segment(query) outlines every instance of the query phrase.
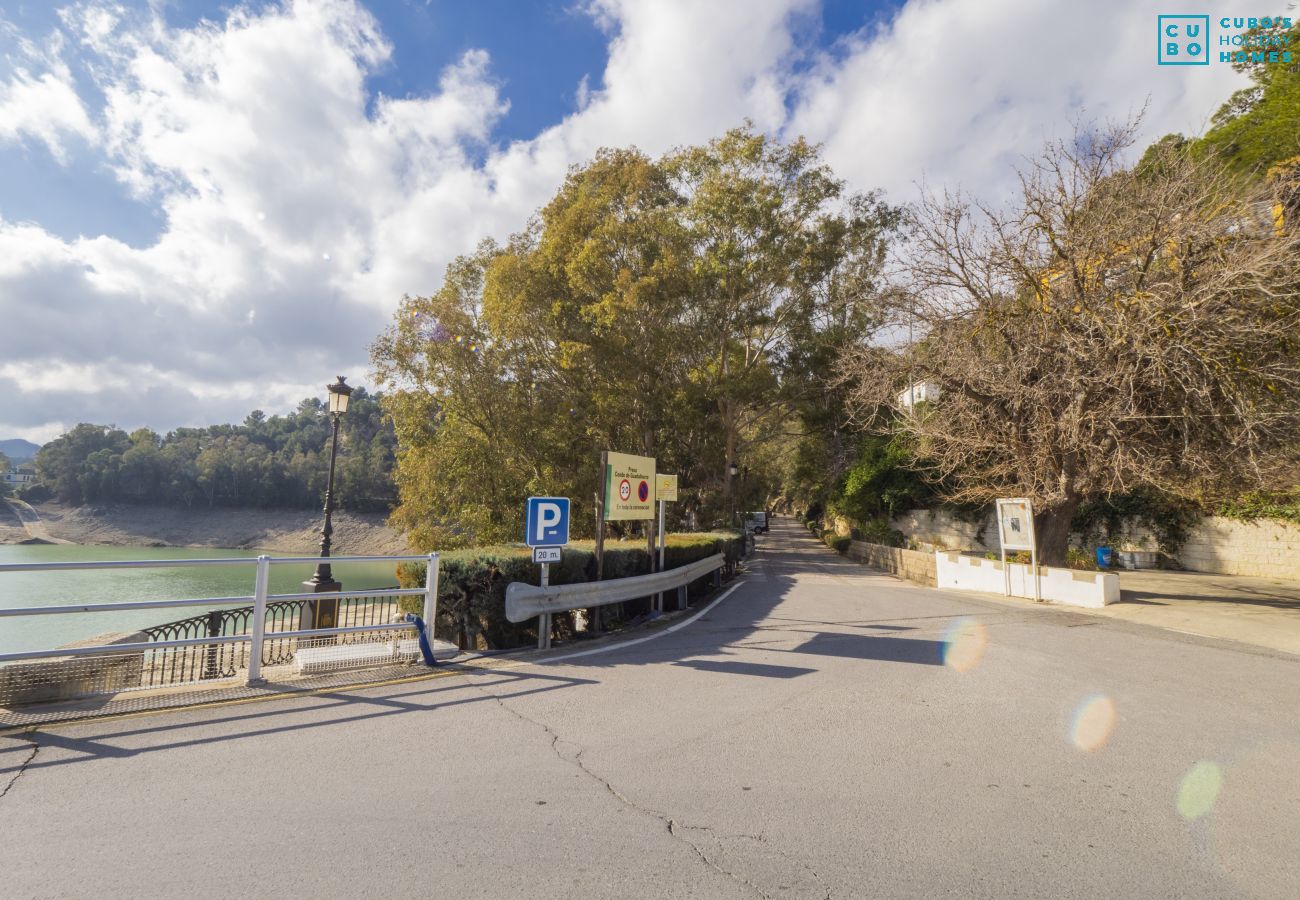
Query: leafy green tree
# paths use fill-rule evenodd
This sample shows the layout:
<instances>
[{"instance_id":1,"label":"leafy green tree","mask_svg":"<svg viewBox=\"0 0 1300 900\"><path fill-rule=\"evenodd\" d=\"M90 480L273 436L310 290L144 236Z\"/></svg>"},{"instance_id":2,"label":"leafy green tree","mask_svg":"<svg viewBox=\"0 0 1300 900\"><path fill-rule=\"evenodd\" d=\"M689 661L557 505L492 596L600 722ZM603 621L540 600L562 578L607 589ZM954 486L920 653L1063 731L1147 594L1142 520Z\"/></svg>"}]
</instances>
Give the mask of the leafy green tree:
<instances>
[{"instance_id":1,"label":"leafy green tree","mask_svg":"<svg viewBox=\"0 0 1300 900\"><path fill-rule=\"evenodd\" d=\"M818 148L801 139L785 144L746 128L735 129L704 146L685 149L664 162L688 200L684 213L694 246L693 327L703 338L709 353L693 373L717 407L723 453L713 464L722 476L725 496L733 491L725 463L750 452L748 437L772 433L792 404L800 405L805 416L817 419L815 407L826 392L826 379L841 348L859 339L874 314L878 275L888 234L898 222L898 214L873 195L845 195L844 186L821 160ZM823 423L833 431L841 425L842 397L822 403Z\"/></svg>"},{"instance_id":2,"label":"leafy green tree","mask_svg":"<svg viewBox=\"0 0 1300 900\"><path fill-rule=\"evenodd\" d=\"M82 423L69 432L46 444L38 453L35 460L38 476L59 499L72 503L93 502L101 499L114 487L115 469L112 460L115 455L119 456L129 448L130 442L126 433L111 426L101 426Z\"/></svg>"},{"instance_id":3,"label":"leafy green tree","mask_svg":"<svg viewBox=\"0 0 1300 900\"><path fill-rule=\"evenodd\" d=\"M1167 135L1148 148L1139 169L1172 150L1184 150L1203 155L1213 155L1226 162L1235 173L1248 177L1262 177L1271 166L1300 156L1300 20L1286 30L1280 17L1269 29L1257 28L1245 33L1247 39L1256 43L1232 50L1245 56L1232 62L1233 68L1250 76L1252 84L1235 92L1212 116L1210 130L1201 137L1190 139L1180 134ZM1288 52L1291 60L1282 60L1283 52Z\"/></svg>"},{"instance_id":4,"label":"leafy green tree","mask_svg":"<svg viewBox=\"0 0 1300 900\"><path fill-rule=\"evenodd\" d=\"M409 298L371 350L400 443L397 480L401 502L394 519L421 546L518 539L520 508L529 493L560 492L575 499L574 531L591 533L600 449L616 449L656 456L661 470L676 472L685 491L673 512L707 520L727 512L731 501L765 502L778 467L768 447L788 440L782 429L794 400L814 394L818 374L805 367L855 331L869 302L867 269L878 267L887 218L875 197L847 197L809 144L774 142L746 127L703 147L683 149L656 161L635 150L605 150L570 175L552 200L504 246L489 242L449 266L442 288L431 297ZM725 463L732 459L748 470L742 493L733 491Z\"/></svg>"},{"instance_id":5,"label":"leafy green tree","mask_svg":"<svg viewBox=\"0 0 1300 900\"><path fill-rule=\"evenodd\" d=\"M1300 20L1287 30L1280 19L1269 29L1257 28L1245 34L1251 44L1235 50L1243 56L1232 64L1236 70L1249 74L1253 84L1236 92L1213 116L1211 130L1195 144L1197 150L1214 152L1229 161L1235 171L1262 174L1270 165L1300 154ZM1290 61L1283 61L1283 51L1289 51Z\"/></svg>"}]
</instances>

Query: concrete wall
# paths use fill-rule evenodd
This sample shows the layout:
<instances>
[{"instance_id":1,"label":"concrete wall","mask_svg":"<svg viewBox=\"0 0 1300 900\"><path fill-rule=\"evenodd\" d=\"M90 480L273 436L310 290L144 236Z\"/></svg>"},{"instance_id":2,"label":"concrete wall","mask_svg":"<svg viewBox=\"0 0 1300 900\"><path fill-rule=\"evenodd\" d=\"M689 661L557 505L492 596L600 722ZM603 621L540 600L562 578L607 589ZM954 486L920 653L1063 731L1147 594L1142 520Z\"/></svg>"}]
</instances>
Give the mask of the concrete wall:
<instances>
[{"instance_id":1,"label":"concrete wall","mask_svg":"<svg viewBox=\"0 0 1300 900\"><path fill-rule=\"evenodd\" d=\"M1091 572L1040 566L1039 591L1042 599L1081 607L1100 608L1120 599L1119 576L1113 573ZM936 551L935 556L938 587L1006 594L1007 576L1000 561L967 556L954 552ZM1030 565L1023 564L1008 564L1011 596L1033 598L1036 591Z\"/></svg>"},{"instance_id":2,"label":"concrete wall","mask_svg":"<svg viewBox=\"0 0 1300 900\"><path fill-rule=\"evenodd\" d=\"M1300 582L1300 526L1273 520L1241 521L1210 516L1192 528L1187 540L1176 555L1176 562L1185 569L1201 572L1275 578ZM923 549L997 551L997 535L992 513L979 525L963 521L945 511L913 510L894 518L890 525L904 533L912 543ZM1156 538L1150 531L1134 523L1128 523L1114 543L1117 550L1154 551L1157 547ZM1089 548L1095 545L1094 539L1084 542Z\"/></svg>"},{"instance_id":3,"label":"concrete wall","mask_svg":"<svg viewBox=\"0 0 1300 900\"><path fill-rule=\"evenodd\" d=\"M931 586L937 585L935 557L933 553L896 548L859 541L851 541L846 555L869 566L889 572L905 579Z\"/></svg>"}]
</instances>

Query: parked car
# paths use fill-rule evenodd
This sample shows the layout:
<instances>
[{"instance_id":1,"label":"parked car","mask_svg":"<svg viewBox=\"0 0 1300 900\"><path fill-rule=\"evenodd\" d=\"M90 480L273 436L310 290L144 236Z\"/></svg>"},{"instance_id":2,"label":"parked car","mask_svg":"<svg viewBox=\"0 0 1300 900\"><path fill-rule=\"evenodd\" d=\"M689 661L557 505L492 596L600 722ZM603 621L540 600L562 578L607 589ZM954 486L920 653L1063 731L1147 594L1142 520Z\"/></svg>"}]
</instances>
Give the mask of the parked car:
<instances>
[{"instance_id":1,"label":"parked car","mask_svg":"<svg viewBox=\"0 0 1300 900\"><path fill-rule=\"evenodd\" d=\"M747 529L756 534L767 533L769 525L767 511L757 511L748 513L748 519L746 525Z\"/></svg>"}]
</instances>

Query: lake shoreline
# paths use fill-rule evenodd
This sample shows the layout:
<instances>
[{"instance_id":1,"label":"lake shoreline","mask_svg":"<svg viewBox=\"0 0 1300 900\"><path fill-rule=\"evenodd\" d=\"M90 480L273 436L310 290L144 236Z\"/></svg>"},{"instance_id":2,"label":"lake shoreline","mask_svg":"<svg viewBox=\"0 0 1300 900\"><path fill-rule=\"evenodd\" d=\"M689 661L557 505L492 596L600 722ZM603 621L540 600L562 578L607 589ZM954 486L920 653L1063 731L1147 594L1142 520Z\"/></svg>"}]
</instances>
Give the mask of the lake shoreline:
<instances>
[{"instance_id":1,"label":"lake shoreline","mask_svg":"<svg viewBox=\"0 0 1300 900\"><path fill-rule=\"evenodd\" d=\"M240 549L262 549L280 553L317 554L324 514L317 510L249 509L222 508L185 510L168 507L140 505L85 506L77 507L52 502L34 505L49 536L76 544L124 547L178 547ZM333 516L332 552L336 554L390 555L411 553L404 536L385 524L385 514L336 511ZM0 501L0 544L35 543L5 504Z\"/></svg>"}]
</instances>

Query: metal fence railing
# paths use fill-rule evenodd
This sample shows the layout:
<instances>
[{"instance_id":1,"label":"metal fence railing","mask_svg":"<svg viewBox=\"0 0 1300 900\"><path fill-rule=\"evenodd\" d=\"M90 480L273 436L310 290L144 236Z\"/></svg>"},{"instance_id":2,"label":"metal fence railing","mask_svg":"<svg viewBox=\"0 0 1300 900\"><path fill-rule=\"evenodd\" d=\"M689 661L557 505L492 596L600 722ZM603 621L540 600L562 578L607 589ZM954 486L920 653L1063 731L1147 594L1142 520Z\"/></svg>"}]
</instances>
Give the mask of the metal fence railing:
<instances>
[{"instance_id":1,"label":"metal fence railing","mask_svg":"<svg viewBox=\"0 0 1300 900\"><path fill-rule=\"evenodd\" d=\"M156 650L150 664L142 674L142 686L163 686L194 681L234 677L239 670L247 667L248 643L181 646ZM151 641L160 643L190 638L251 634L254 607L250 605L232 609L213 609L199 615L140 629ZM309 612L309 600L269 600L266 609L262 664L267 667L292 662L298 644L297 639L284 637L283 633L296 629ZM401 590L394 586L378 597L344 597L338 601L337 626L394 624L394 617L400 613ZM339 641L356 640L358 635L352 633L338 637Z\"/></svg>"},{"instance_id":2,"label":"metal fence railing","mask_svg":"<svg viewBox=\"0 0 1300 900\"><path fill-rule=\"evenodd\" d=\"M84 695L242 677L248 685L263 683L262 667L287 663L306 648L348 644L389 642L394 658L411 655L418 635L414 623L393 621L403 597L421 597L425 635L431 647L437 607L438 556L363 556L331 557L331 564L359 562L425 562L426 587L271 595L268 590L270 568L275 565L317 563L319 557L260 557L250 558L0 564L0 578L7 572L75 571L105 569L256 565L253 592L247 596L10 608L0 608L0 618L159 609L207 608L202 614L142 629L145 641L0 653L0 705L64 699ZM306 605L324 599L340 601L334 628L301 628ZM340 665L348 664L349 653L332 652L328 657ZM370 659L375 656L353 653L353 657Z\"/></svg>"}]
</instances>

